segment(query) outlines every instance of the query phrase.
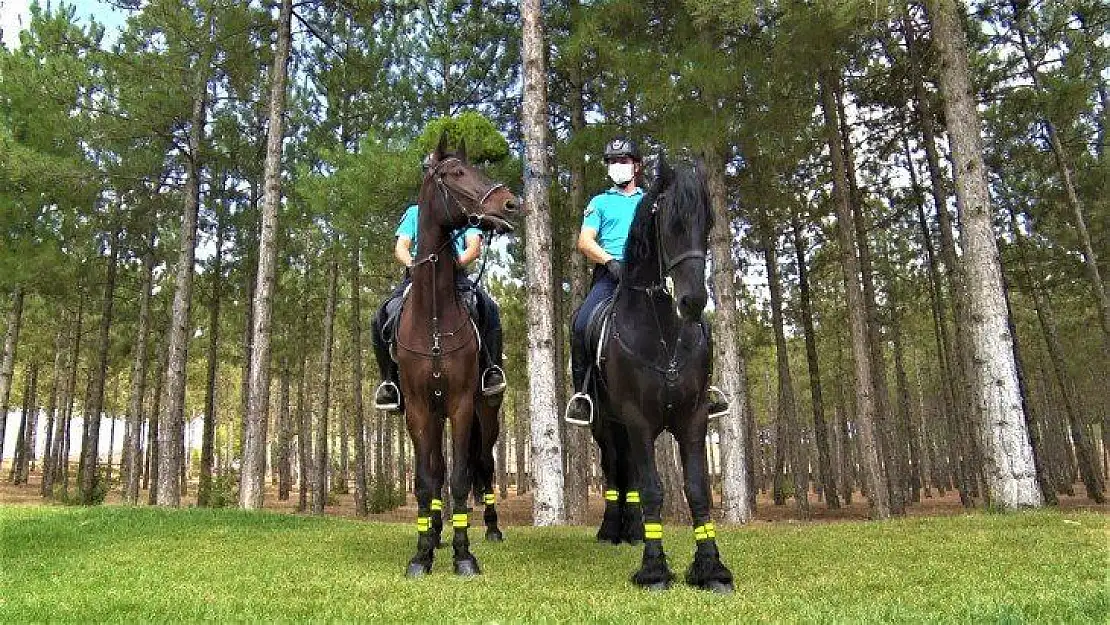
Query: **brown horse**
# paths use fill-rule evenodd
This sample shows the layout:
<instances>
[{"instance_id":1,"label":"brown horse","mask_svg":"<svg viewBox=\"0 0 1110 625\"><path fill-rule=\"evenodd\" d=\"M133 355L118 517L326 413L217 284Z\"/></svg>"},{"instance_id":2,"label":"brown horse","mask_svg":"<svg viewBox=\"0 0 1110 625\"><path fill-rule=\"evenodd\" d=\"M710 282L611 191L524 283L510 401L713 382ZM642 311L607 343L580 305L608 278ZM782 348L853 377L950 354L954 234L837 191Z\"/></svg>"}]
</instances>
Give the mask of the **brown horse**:
<instances>
[{"instance_id":1,"label":"brown horse","mask_svg":"<svg viewBox=\"0 0 1110 625\"><path fill-rule=\"evenodd\" d=\"M453 457L451 480L454 573L468 577L481 573L476 559L469 549L469 519L468 496L476 484L487 505L487 526L492 508L492 448L498 434L498 400L492 404L481 395L478 370L479 336L456 287L457 266L453 252L453 232L468 225L501 232L512 231L506 218L519 207L519 199L502 184L494 183L468 162L464 143L454 155L445 151L446 135L440 140L420 189L417 239L420 247L411 269L412 287L398 324L396 358L398 362L407 426L416 453L417 551L410 561L405 575L418 578L430 572L442 527L442 494L445 472L442 444L445 421L450 420ZM488 537L499 540L495 515Z\"/></svg>"}]
</instances>

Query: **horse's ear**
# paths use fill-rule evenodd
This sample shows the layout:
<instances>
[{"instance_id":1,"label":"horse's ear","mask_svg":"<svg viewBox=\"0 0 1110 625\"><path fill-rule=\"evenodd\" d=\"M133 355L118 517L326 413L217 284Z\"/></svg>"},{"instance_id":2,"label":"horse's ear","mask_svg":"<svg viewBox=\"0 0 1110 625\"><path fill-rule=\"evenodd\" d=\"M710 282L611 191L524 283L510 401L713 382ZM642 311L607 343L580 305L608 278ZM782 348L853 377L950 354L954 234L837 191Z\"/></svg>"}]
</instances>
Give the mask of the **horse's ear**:
<instances>
[{"instance_id":1,"label":"horse's ear","mask_svg":"<svg viewBox=\"0 0 1110 625\"><path fill-rule=\"evenodd\" d=\"M466 146L465 139L460 139L459 145L456 156L464 163L468 163Z\"/></svg>"},{"instance_id":2,"label":"horse's ear","mask_svg":"<svg viewBox=\"0 0 1110 625\"><path fill-rule=\"evenodd\" d=\"M675 176L675 171L666 160L664 155L660 154L657 161L655 169L655 177L658 183L664 188L673 184Z\"/></svg>"},{"instance_id":3,"label":"horse's ear","mask_svg":"<svg viewBox=\"0 0 1110 625\"><path fill-rule=\"evenodd\" d=\"M447 142L448 138L446 130L441 132L441 133L435 152L435 159L437 162L442 160L446 153Z\"/></svg>"}]
</instances>

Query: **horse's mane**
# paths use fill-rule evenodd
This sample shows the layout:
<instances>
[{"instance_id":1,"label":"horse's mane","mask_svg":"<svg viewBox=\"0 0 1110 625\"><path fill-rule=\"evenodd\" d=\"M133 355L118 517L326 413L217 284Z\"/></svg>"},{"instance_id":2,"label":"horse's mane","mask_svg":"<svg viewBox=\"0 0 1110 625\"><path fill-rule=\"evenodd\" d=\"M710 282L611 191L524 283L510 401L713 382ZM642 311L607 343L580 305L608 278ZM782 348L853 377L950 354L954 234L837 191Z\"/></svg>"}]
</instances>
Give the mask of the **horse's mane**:
<instances>
[{"instance_id":1,"label":"horse's mane","mask_svg":"<svg viewBox=\"0 0 1110 625\"><path fill-rule=\"evenodd\" d=\"M624 256L625 265L636 266L654 257L656 242L651 209L658 200L666 221L662 223L664 234L671 232L681 235L696 229L707 231L713 227L713 217L705 177L697 166L678 165L668 175L657 174L652 184L639 203L627 238Z\"/></svg>"}]
</instances>

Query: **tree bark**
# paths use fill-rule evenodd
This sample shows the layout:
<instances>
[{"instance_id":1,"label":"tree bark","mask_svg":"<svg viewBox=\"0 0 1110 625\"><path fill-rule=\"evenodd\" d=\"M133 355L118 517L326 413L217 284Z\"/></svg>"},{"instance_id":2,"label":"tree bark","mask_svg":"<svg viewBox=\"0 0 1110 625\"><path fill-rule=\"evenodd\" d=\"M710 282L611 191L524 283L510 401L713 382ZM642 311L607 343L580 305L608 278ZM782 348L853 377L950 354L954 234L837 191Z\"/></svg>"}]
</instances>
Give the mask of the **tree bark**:
<instances>
[{"instance_id":1,"label":"tree bark","mask_svg":"<svg viewBox=\"0 0 1110 625\"><path fill-rule=\"evenodd\" d=\"M153 229L147 241L147 248L143 255L143 267L140 288L139 316L134 348L134 354L131 375L129 404L125 437L126 443L122 473L123 494L125 502L134 505L138 503L142 458L141 453L141 440L143 417L143 400L146 393L146 380L148 365L148 352L147 345L150 328L150 308L155 260L153 249L157 230Z\"/></svg>"},{"instance_id":2,"label":"tree bark","mask_svg":"<svg viewBox=\"0 0 1110 625\"><path fill-rule=\"evenodd\" d=\"M815 442L817 447L820 477L826 503L830 509L838 509L840 506L835 477L832 469L825 416L816 337L810 293L805 243L799 217L794 213L792 226L795 252L798 265L800 306L804 332L813 411Z\"/></svg>"},{"instance_id":3,"label":"tree bark","mask_svg":"<svg viewBox=\"0 0 1110 625\"><path fill-rule=\"evenodd\" d=\"M155 343L155 352L158 358L154 369L155 383L151 408L148 419L147 448L148 467L144 477L144 487L148 489L148 505L155 505L157 501L158 486L160 471L159 436L159 429L163 391L168 374L167 370L168 352L166 346Z\"/></svg>"},{"instance_id":4,"label":"tree bark","mask_svg":"<svg viewBox=\"0 0 1110 625\"><path fill-rule=\"evenodd\" d=\"M256 292L252 302L253 322L248 399L247 424L243 449L243 465L239 502L243 509L257 509L263 506L265 480L267 433L269 402L272 300L275 283L278 213L281 200L281 170L286 88L291 42L292 0L281 0L274 57L270 73L271 83L266 155L264 170L264 192Z\"/></svg>"},{"instance_id":5,"label":"tree bark","mask_svg":"<svg viewBox=\"0 0 1110 625\"><path fill-rule=\"evenodd\" d=\"M276 453L277 459L276 463L278 472L278 500L287 501L290 495L292 480L292 470L290 452L292 433L292 422L290 410L290 372L287 358L282 358L280 366L279 407L277 448Z\"/></svg>"},{"instance_id":6,"label":"tree bark","mask_svg":"<svg viewBox=\"0 0 1110 625\"><path fill-rule=\"evenodd\" d=\"M530 483L527 474L526 454L528 435L528 426L526 393L517 390L513 395L515 436L516 482L516 492L518 496L528 492Z\"/></svg>"},{"instance_id":7,"label":"tree bark","mask_svg":"<svg viewBox=\"0 0 1110 625\"><path fill-rule=\"evenodd\" d=\"M46 437L42 462L40 489L41 497L47 497L51 494L54 470L55 444L61 440L60 436L55 433L56 423L61 421L57 412L62 370L65 365L64 357L65 351L65 323L59 323L55 341L55 349L50 388L50 396L46 413L47 419L44 432Z\"/></svg>"},{"instance_id":8,"label":"tree bark","mask_svg":"<svg viewBox=\"0 0 1110 625\"><path fill-rule=\"evenodd\" d=\"M866 321L862 290L859 280L859 264L852 235L853 220L849 197L849 190L837 119L836 96L838 76L830 70L821 70L821 94L826 135L832 162L834 195L837 212L837 226L845 285L851 342L855 373L856 417L861 446L861 460L872 514L879 519L889 518L891 512L883 469L880 462L875 430L875 408L871 369L871 356L867 346Z\"/></svg>"},{"instance_id":9,"label":"tree bark","mask_svg":"<svg viewBox=\"0 0 1110 625\"><path fill-rule=\"evenodd\" d=\"M982 444L985 478L991 505L1001 508L1041 506L1043 499L1038 485L1021 403L1013 354L1013 340L1009 331L996 242L992 228L990 200L981 144L979 117L973 98L968 74L966 45L958 14L960 7L954 0L928 0L927 4L940 66L940 81L949 129L958 199L963 209L965 271L968 283L971 343L975 367L975 405Z\"/></svg>"},{"instance_id":10,"label":"tree bark","mask_svg":"<svg viewBox=\"0 0 1110 625\"><path fill-rule=\"evenodd\" d=\"M350 273L351 291L351 340L353 419L355 459L355 507L357 516L364 516L368 513L367 506L368 490L366 464L365 426L362 383L363 378L361 325L361 280L360 241L356 238L353 245Z\"/></svg>"},{"instance_id":11,"label":"tree bark","mask_svg":"<svg viewBox=\"0 0 1110 625\"><path fill-rule=\"evenodd\" d=\"M328 454L328 421L330 406L330 394L335 313L336 309L338 262L328 261L328 286L325 315L322 372L321 406L317 424L315 447L316 456L315 463L315 478L313 504L313 513L323 514L328 492L329 459Z\"/></svg>"},{"instance_id":12,"label":"tree bark","mask_svg":"<svg viewBox=\"0 0 1110 625\"><path fill-rule=\"evenodd\" d=\"M547 48L540 0L522 0L520 6L522 22L523 100L522 128L524 136L524 203L531 210L526 218L527 308L529 393L532 439L532 460L536 489L533 508L533 523L537 526L565 524L564 485L556 392L554 306L552 287L550 205L548 195L550 173L547 155L547 108L545 54Z\"/></svg>"},{"instance_id":13,"label":"tree bark","mask_svg":"<svg viewBox=\"0 0 1110 625\"><path fill-rule=\"evenodd\" d=\"M730 406L728 413L720 417L722 493L722 520L731 523L747 523L752 520L752 486L749 474L749 423L754 417L749 411L745 360L739 349L736 276L738 267L732 252L733 240L732 221L728 205L725 176L726 166L725 153L720 146L708 146L702 153L715 224L710 236L710 250L713 264L712 283L715 306L713 358L719 385L729 398Z\"/></svg>"},{"instance_id":14,"label":"tree bark","mask_svg":"<svg viewBox=\"0 0 1110 625\"><path fill-rule=\"evenodd\" d=\"M589 428L571 427L566 430L567 462L565 492L568 524L583 525L588 522L589 505L588 507L589 479L593 442ZM573 139L582 139L586 128L584 86L581 63L576 63L572 69L573 75L570 87L570 117ZM577 209L585 207L586 199L586 164L584 155L575 150L569 167L570 183L569 205L574 215ZM569 311L577 311L586 296L586 270L584 256L573 252L570 256L570 292ZM561 371L566 358L556 362ZM570 10L574 11L579 3L574 1Z\"/></svg>"},{"instance_id":15,"label":"tree bark","mask_svg":"<svg viewBox=\"0 0 1110 625\"><path fill-rule=\"evenodd\" d=\"M8 313L7 326L2 361L0 361L0 454L4 448L4 442L10 398L10 394L14 371L14 364L21 325L24 299L24 292L21 285L17 285L12 294L12 303Z\"/></svg>"},{"instance_id":16,"label":"tree bark","mask_svg":"<svg viewBox=\"0 0 1110 625\"><path fill-rule=\"evenodd\" d=\"M1018 226L1016 215L1011 206L1010 211L1010 222L1021 263L1046 345L1054 379L1061 396L1070 431L1072 444L1075 449L1079 472L1089 498L1100 504L1106 502L1103 493L1104 488L1098 468L1098 461L1092 445L1086 434L1079 401L1072 381L1068 375L1065 354L1057 332L1056 319L1049 297L1042 290L1030 267L1026 251L1025 237ZM1039 448L1034 426L1029 428L1030 441L1038 469L1037 473L1042 492L1046 491L1047 482L1042 476ZM1022 392L1023 403L1027 395ZM1025 370L1021 367L1019 373Z\"/></svg>"},{"instance_id":17,"label":"tree bark","mask_svg":"<svg viewBox=\"0 0 1110 625\"><path fill-rule=\"evenodd\" d=\"M304 513L308 508L308 501L309 485L313 483L312 474L312 447L310 415L306 409L306 379L307 345L302 345L298 377L296 416L298 431L298 438L297 451L298 455L299 495L297 510Z\"/></svg>"},{"instance_id":18,"label":"tree bark","mask_svg":"<svg viewBox=\"0 0 1110 625\"><path fill-rule=\"evenodd\" d=\"M11 470L10 480L15 484L24 484L28 483L30 459L33 453L33 434L36 424L38 379L40 367L38 362L32 361L29 373L25 381L23 408L21 414L20 424L17 434L16 447Z\"/></svg>"},{"instance_id":19,"label":"tree bark","mask_svg":"<svg viewBox=\"0 0 1110 625\"><path fill-rule=\"evenodd\" d=\"M183 441L180 435L184 419L187 356L189 339L190 313L193 285L200 189L203 167L201 151L207 117L207 61L198 58L194 80L196 81L188 141L188 152L185 156L188 172L184 194L185 200L176 281L168 339L166 378L158 429L158 477L156 503L161 506L181 506L181 481L179 477L185 460L182 456Z\"/></svg>"},{"instance_id":20,"label":"tree bark","mask_svg":"<svg viewBox=\"0 0 1110 625\"><path fill-rule=\"evenodd\" d=\"M792 374L790 368L785 335L780 278L778 273L777 236L765 229L763 236L763 250L769 287L778 376L778 402L777 419L782 425L779 430L781 435L778 441L779 454L789 454L794 486L794 497L799 518L808 519L810 515L808 496L809 485L807 465L802 458L802 445L797 425L797 415Z\"/></svg>"},{"instance_id":21,"label":"tree bark","mask_svg":"<svg viewBox=\"0 0 1110 625\"><path fill-rule=\"evenodd\" d=\"M947 327L943 314L940 323L946 342L945 383L952 398L952 411L948 413L949 452L962 504L967 508L975 505L971 496L979 472L978 451L972 432L970 411L971 397L969 342L966 328L967 308L966 279L957 260L953 223L947 207L947 190L936 146L936 131L929 94L926 90L923 78L926 72L912 21L907 14L902 18L912 67L911 75L914 85L914 94L930 178L930 188L937 216L941 245L941 256L951 295L955 324L954 342L947 342Z\"/></svg>"},{"instance_id":22,"label":"tree bark","mask_svg":"<svg viewBox=\"0 0 1110 625\"><path fill-rule=\"evenodd\" d=\"M82 504L89 505L96 503L94 494L99 479L98 470L98 453L100 421L104 405L104 389L107 366L116 282L120 232L114 225L109 244L110 248L99 332L96 368L92 374L91 392L84 413L84 433L80 465L81 469L80 498Z\"/></svg>"},{"instance_id":23,"label":"tree bark","mask_svg":"<svg viewBox=\"0 0 1110 625\"><path fill-rule=\"evenodd\" d=\"M224 219L222 211L217 208L217 219L215 245L212 270L212 291L209 306L209 323L205 402L197 503L198 507L206 507L210 505L214 456L215 430L217 426L216 417L216 381L218 362L219 329L222 278L222 247L224 235Z\"/></svg>"}]
</instances>

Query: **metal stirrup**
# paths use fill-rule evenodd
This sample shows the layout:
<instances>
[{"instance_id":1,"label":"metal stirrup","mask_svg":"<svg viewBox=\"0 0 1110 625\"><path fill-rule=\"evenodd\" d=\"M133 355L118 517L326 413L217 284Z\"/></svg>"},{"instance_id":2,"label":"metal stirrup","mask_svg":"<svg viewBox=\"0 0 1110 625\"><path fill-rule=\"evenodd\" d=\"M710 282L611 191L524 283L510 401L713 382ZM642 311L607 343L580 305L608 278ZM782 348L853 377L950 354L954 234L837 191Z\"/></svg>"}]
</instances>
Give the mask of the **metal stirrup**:
<instances>
[{"instance_id":1,"label":"metal stirrup","mask_svg":"<svg viewBox=\"0 0 1110 625\"><path fill-rule=\"evenodd\" d=\"M587 393L578 392L573 395L568 402L564 414L564 420L568 423L575 425L591 426L594 416L594 407L592 398ZM585 400L589 408L589 416L587 420L576 419L571 416L571 408L576 400Z\"/></svg>"},{"instance_id":2,"label":"metal stirrup","mask_svg":"<svg viewBox=\"0 0 1110 625\"><path fill-rule=\"evenodd\" d=\"M375 392L375 408L379 410L392 411L400 410L400 402L388 403L377 403L377 394L380 389L388 387L392 387L395 391L397 396L400 397L400 391L396 384L390 380L384 380L378 387Z\"/></svg>"},{"instance_id":3,"label":"metal stirrup","mask_svg":"<svg viewBox=\"0 0 1110 625\"><path fill-rule=\"evenodd\" d=\"M497 365L493 365L484 371L481 377L481 390L484 396L492 396L500 394L507 388L507 378L502 368ZM502 382L493 386L486 386L486 378L488 374L495 371L499 372L502 378Z\"/></svg>"},{"instance_id":4,"label":"metal stirrup","mask_svg":"<svg viewBox=\"0 0 1110 625\"><path fill-rule=\"evenodd\" d=\"M707 396L713 393L717 393L723 400L726 406L731 403L727 394L720 388L714 385L710 385L707 390ZM708 414L706 418L711 419L720 417L729 413L729 407L724 410Z\"/></svg>"}]
</instances>

